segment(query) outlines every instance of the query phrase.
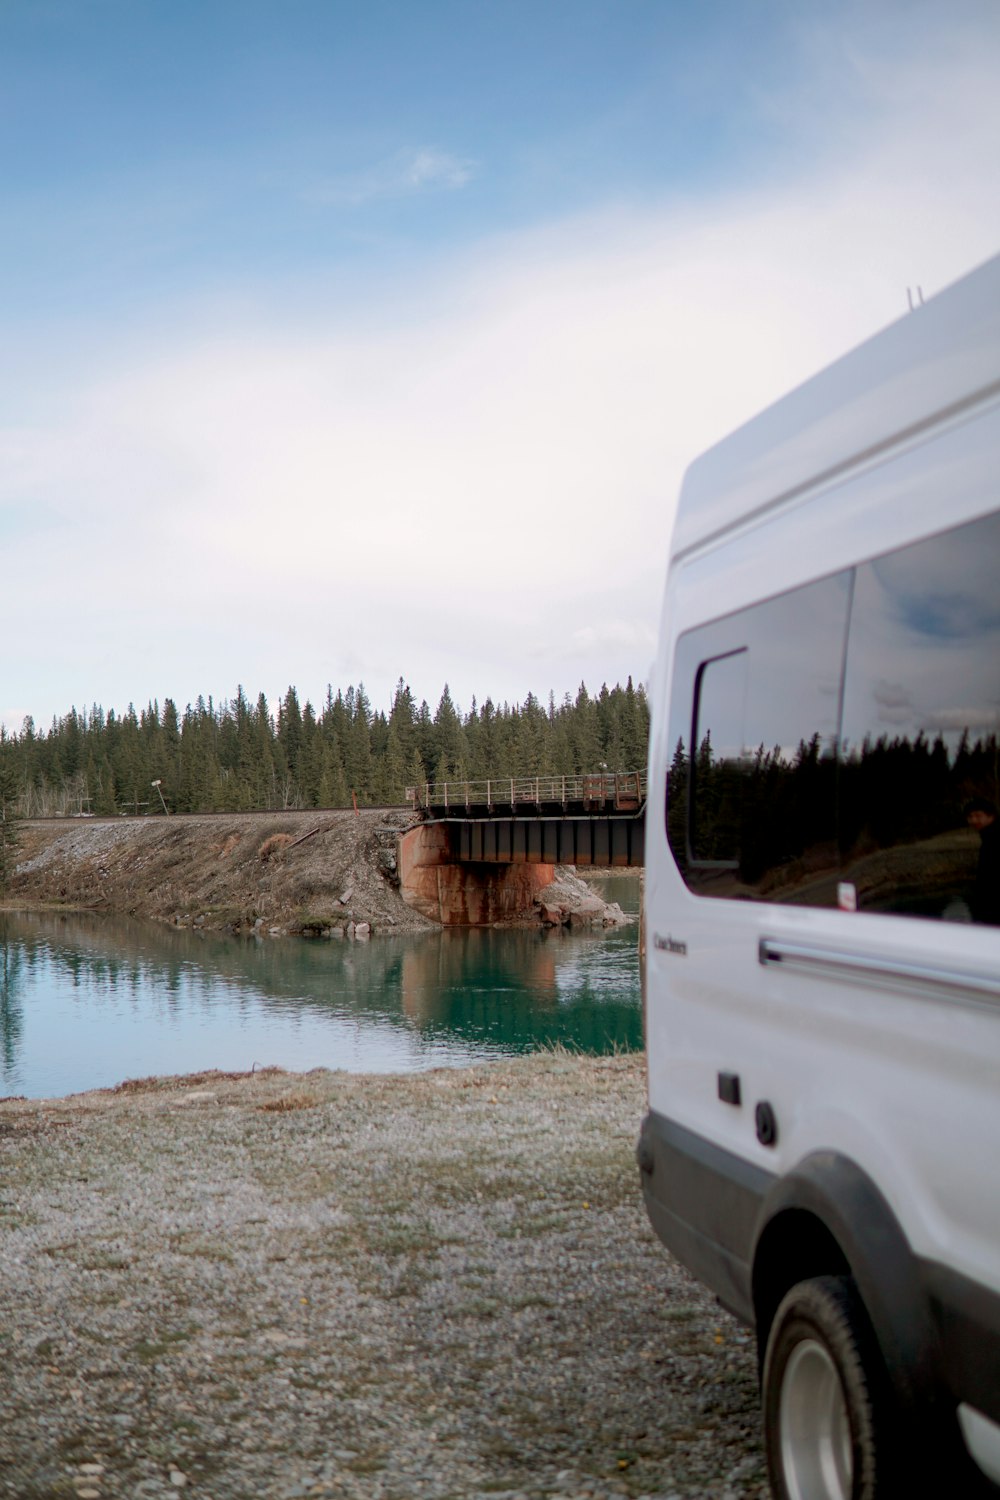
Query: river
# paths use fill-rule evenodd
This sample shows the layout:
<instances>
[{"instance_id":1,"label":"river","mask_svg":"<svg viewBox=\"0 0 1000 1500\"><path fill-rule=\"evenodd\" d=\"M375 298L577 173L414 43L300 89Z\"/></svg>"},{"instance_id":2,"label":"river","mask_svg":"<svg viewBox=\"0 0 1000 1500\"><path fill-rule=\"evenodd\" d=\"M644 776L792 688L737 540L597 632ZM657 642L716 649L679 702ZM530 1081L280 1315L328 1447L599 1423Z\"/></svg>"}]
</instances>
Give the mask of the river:
<instances>
[{"instance_id":1,"label":"river","mask_svg":"<svg viewBox=\"0 0 1000 1500\"><path fill-rule=\"evenodd\" d=\"M379 1073L458 1065L558 1044L594 1053L642 1045L636 926L594 931L474 930L379 938L366 942L250 939L180 930L128 919L72 914L4 913L0 915L0 1095L54 1097L140 1077L217 1069L237 1071L273 1064L300 1071L316 1066ZM637 909L638 879L624 875L594 883L627 911Z\"/></svg>"}]
</instances>

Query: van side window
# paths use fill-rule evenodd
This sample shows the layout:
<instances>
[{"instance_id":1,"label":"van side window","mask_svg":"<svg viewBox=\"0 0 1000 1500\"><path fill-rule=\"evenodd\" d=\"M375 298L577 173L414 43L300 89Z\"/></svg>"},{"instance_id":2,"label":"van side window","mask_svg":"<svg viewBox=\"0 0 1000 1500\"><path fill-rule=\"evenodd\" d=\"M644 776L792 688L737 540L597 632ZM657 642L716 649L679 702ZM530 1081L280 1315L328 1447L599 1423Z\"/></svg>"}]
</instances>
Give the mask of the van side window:
<instances>
[{"instance_id":1,"label":"van side window","mask_svg":"<svg viewBox=\"0 0 1000 1500\"><path fill-rule=\"evenodd\" d=\"M836 905L835 751L851 574L843 572L688 633L677 643L669 731L673 755L667 786L667 833L673 854L688 886L698 894Z\"/></svg>"},{"instance_id":2,"label":"van side window","mask_svg":"<svg viewBox=\"0 0 1000 1500\"><path fill-rule=\"evenodd\" d=\"M858 907L866 910L1000 923L1000 820L996 820L1000 769L1000 515L994 514L857 567L846 669L841 742L840 792L843 877L856 887Z\"/></svg>"},{"instance_id":3,"label":"van side window","mask_svg":"<svg viewBox=\"0 0 1000 1500\"><path fill-rule=\"evenodd\" d=\"M701 895L836 906L838 880L850 887L859 910L1000 924L1000 513L995 513L687 633L678 643L673 677L666 817L669 846L689 888Z\"/></svg>"}]
</instances>

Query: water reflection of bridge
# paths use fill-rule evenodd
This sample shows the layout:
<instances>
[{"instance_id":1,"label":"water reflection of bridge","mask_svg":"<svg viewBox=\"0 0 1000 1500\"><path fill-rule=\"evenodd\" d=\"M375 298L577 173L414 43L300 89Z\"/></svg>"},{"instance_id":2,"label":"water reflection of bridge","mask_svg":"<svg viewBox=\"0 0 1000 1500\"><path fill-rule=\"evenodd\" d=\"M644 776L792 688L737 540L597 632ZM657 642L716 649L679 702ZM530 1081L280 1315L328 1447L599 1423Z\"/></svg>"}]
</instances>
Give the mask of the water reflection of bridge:
<instances>
[{"instance_id":1,"label":"water reflection of bridge","mask_svg":"<svg viewBox=\"0 0 1000 1500\"><path fill-rule=\"evenodd\" d=\"M369 943L252 940L244 936L182 929L105 914L0 913L0 1093L50 1094L118 1083L125 1077L215 1067L247 1071L254 1061L306 1068L317 1065L368 1071L402 1070L538 1048L560 1042L590 1053L641 1045L641 1026L633 931L497 931L404 935ZM53 1043L50 1006L61 991L71 996L74 1049Z\"/></svg>"},{"instance_id":2,"label":"water reflection of bridge","mask_svg":"<svg viewBox=\"0 0 1000 1500\"><path fill-rule=\"evenodd\" d=\"M641 866L644 862L645 772L602 772L584 775L495 778L484 780L428 783L407 789L407 797L424 822L446 825L449 857L462 863L559 863L601 867Z\"/></svg>"}]
</instances>

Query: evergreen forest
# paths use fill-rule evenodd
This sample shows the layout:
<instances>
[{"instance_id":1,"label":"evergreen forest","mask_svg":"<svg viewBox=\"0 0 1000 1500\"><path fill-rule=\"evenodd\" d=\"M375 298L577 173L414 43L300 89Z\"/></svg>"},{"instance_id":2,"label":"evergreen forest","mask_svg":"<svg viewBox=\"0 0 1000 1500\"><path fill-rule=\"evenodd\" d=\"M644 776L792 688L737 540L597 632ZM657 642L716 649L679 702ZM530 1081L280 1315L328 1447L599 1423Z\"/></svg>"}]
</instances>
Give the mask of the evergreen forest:
<instances>
[{"instance_id":1,"label":"evergreen forest","mask_svg":"<svg viewBox=\"0 0 1000 1500\"><path fill-rule=\"evenodd\" d=\"M0 764L16 791L20 816L264 810L403 804L407 787L438 781L644 769L650 716L644 690L631 682L591 695L584 685L557 705L552 694L546 707L530 693L522 704L496 706L489 697L463 714L454 703L446 684L435 712L399 679L389 712L373 710L363 684L328 693L319 711L291 687L273 711L262 693L253 702L240 686L234 700L217 703L200 697L181 712L170 698L124 712L72 709L40 733L29 716L18 734L0 733Z\"/></svg>"}]
</instances>

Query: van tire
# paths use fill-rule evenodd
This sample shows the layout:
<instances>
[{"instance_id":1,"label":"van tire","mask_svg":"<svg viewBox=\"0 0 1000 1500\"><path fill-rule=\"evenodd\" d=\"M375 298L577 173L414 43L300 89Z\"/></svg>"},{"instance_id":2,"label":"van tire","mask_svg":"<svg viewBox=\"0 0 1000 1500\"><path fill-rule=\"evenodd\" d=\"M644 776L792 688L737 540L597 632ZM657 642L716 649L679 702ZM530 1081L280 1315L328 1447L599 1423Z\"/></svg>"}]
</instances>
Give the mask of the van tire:
<instances>
[{"instance_id":1,"label":"van tire","mask_svg":"<svg viewBox=\"0 0 1000 1500\"><path fill-rule=\"evenodd\" d=\"M846 1276L823 1276L795 1284L780 1302L768 1334L762 1374L763 1416L769 1475L776 1500L883 1500L892 1493L885 1475L890 1445L885 1409L885 1375L878 1348L853 1280Z\"/></svg>"}]
</instances>

